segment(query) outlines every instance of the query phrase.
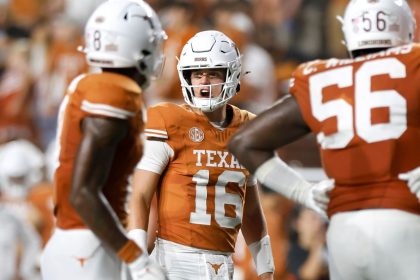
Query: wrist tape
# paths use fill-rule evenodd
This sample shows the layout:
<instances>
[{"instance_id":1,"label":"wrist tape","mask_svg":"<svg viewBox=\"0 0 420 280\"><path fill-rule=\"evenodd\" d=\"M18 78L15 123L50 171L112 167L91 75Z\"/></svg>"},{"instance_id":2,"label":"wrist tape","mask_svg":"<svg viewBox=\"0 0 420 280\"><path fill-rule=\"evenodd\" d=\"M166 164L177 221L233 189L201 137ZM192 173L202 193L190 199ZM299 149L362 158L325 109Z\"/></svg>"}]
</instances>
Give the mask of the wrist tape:
<instances>
[{"instance_id":1,"label":"wrist tape","mask_svg":"<svg viewBox=\"0 0 420 280\"><path fill-rule=\"evenodd\" d=\"M260 240L253 243L248 246L256 267L257 273L259 275L269 272L274 273L274 262L273 258L271 245L269 236L267 235Z\"/></svg>"}]
</instances>

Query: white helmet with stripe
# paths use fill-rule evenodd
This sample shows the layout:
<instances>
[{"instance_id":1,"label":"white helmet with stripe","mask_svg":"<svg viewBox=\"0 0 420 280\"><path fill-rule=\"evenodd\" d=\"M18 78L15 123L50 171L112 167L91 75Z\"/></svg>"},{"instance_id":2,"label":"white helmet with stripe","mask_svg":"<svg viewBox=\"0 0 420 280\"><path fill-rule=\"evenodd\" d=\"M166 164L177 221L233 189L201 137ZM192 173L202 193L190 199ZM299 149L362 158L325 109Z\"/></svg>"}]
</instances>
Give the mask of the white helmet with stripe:
<instances>
[{"instance_id":1,"label":"white helmet with stripe","mask_svg":"<svg viewBox=\"0 0 420 280\"><path fill-rule=\"evenodd\" d=\"M414 33L416 24L411 9L405 0L351 0L347 6L344 14L344 18L340 18L345 39L345 44L349 52L366 49L377 48L384 48L395 47L413 42Z\"/></svg>"},{"instance_id":2,"label":"white helmet with stripe","mask_svg":"<svg viewBox=\"0 0 420 280\"><path fill-rule=\"evenodd\" d=\"M227 103L239 90L240 77L241 73L241 57L238 49L233 41L223 33L218 31L211 30L198 33L188 41L182 50L177 67L182 88L183 95L186 103L193 107L201 109L203 111L213 111ZM211 98L198 98L194 96L193 89L190 79L191 70L204 69L216 69L226 69L226 75L221 94L219 96Z\"/></svg>"},{"instance_id":3,"label":"white helmet with stripe","mask_svg":"<svg viewBox=\"0 0 420 280\"><path fill-rule=\"evenodd\" d=\"M123 68L136 67L141 74L146 78L146 83L142 86L148 85L150 78L158 76L162 69L164 57L162 51L162 46L163 42L167 37L155 12L147 3L141 0L110 0L103 3L93 12L88 21L85 28L85 42L86 46L83 50L86 54L88 64L95 67L110 68Z\"/></svg>"}]
</instances>

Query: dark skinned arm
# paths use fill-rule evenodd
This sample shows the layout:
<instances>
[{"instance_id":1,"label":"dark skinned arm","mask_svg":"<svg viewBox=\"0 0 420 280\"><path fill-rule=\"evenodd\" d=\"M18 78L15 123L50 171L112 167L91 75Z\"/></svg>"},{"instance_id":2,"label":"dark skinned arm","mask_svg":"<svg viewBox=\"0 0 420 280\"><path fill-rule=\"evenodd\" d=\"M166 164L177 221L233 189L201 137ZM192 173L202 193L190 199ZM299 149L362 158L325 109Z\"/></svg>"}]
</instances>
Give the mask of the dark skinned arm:
<instances>
[{"instance_id":1,"label":"dark skinned arm","mask_svg":"<svg viewBox=\"0 0 420 280\"><path fill-rule=\"evenodd\" d=\"M256 185L247 188L245 199L245 204L241 229L243 235L246 242L248 246L251 244L260 240L267 235L266 221L261 205L259 197L258 186ZM274 278L273 273L267 272L259 275L259 280L270 280Z\"/></svg>"},{"instance_id":2,"label":"dark skinned arm","mask_svg":"<svg viewBox=\"0 0 420 280\"><path fill-rule=\"evenodd\" d=\"M128 122L121 120L87 117L83 122L81 126L83 137L79 147L75 163L70 200L71 203L85 223L94 233L100 239L116 252L120 250L128 240L125 234L125 230L102 192L103 187L108 178L117 145L127 133L128 129Z\"/></svg>"},{"instance_id":3,"label":"dark skinned arm","mask_svg":"<svg viewBox=\"0 0 420 280\"><path fill-rule=\"evenodd\" d=\"M272 157L277 149L297 140L310 132L309 128L304 121L297 103L293 97L287 96L278 102L272 107L265 111L242 127L231 139L228 145L228 150L238 158L239 162L247 168L251 173L255 173L256 169L263 163Z\"/></svg>"},{"instance_id":4,"label":"dark skinned arm","mask_svg":"<svg viewBox=\"0 0 420 280\"><path fill-rule=\"evenodd\" d=\"M260 202L258 188L258 186L251 186L247 188L245 199L243 218L241 229L243 235L245 240L248 245L260 240L267 235L266 223L265 219Z\"/></svg>"}]
</instances>

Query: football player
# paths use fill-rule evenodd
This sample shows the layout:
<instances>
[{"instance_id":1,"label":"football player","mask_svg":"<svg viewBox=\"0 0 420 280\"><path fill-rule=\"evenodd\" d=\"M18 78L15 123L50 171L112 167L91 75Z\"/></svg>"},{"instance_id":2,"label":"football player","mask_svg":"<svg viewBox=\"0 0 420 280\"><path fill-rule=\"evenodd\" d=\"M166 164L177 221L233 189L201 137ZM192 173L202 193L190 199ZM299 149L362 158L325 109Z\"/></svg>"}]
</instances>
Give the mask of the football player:
<instances>
[{"instance_id":1,"label":"football player","mask_svg":"<svg viewBox=\"0 0 420 280\"><path fill-rule=\"evenodd\" d=\"M130 235L144 247L147 239L148 213L153 195L157 192L158 236L152 256L167 271L169 279L232 279L233 273L232 254L240 228L253 256L260 279L272 279L274 268L270 241L266 228L265 219L261 209L256 181L249 173L227 150L227 141L240 126L255 117L250 113L226 103L239 91L239 84L241 73L241 63L240 54L234 42L221 32L211 30L198 33L189 40L182 50L177 67L186 104L180 105L162 103L148 109L148 119L145 131L146 138L145 153L135 172L133 184L133 199L131 203Z\"/></svg>"},{"instance_id":2,"label":"football player","mask_svg":"<svg viewBox=\"0 0 420 280\"><path fill-rule=\"evenodd\" d=\"M100 73L82 75L73 80L63 101L60 109L57 145L59 153L58 164L54 180L54 212L56 216L56 230L46 246L41 262L43 279L47 280L52 279L121 279L122 268L127 264L133 279L164 279L163 271L156 265L152 264L137 244L126 236L124 227L126 223L125 199L127 194L128 177L132 172L142 153L142 147L139 137L144 125L142 116L144 104L142 94L150 79L160 71L163 57L161 50L161 45L166 36L155 13L148 4L139 0L111 0L101 4L92 14L87 23L85 31L85 52L88 64L103 69Z\"/></svg>"},{"instance_id":3,"label":"football player","mask_svg":"<svg viewBox=\"0 0 420 280\"><path fill-rule=\"evenodd\" d=\"M42 180L43 156L42 152L37 147L27 140L20 139L8 142L0 146L0 217L2 228L0 235L0 258L1 266L0 279L40 279L38 259L41 252L41 239L36 227L43 222L42 216L39 211L31 202L28 198L28 194L33 190L34 186Z\"/></svg>"},{"instance_id":4,"label":"football player","mask_svg":"<svg viewBox=\"0 0 420 280\"><path fill-rule=\"evenodd\" d=\"M290 91L292 95L278 103L244 127L229 143L229 150L264 184L295 200L310 193L311 187L308 183L291 171L274 153L276 149L296 140L311 131L316 134L321 153L323 166L328 176L335 180L335 187L331 190L327 213L331 220L327 234L327 242L329 253L329 267L331 279L418 279L420 275L420 204L417 198L419 194L420 138L420 85L417 78L420 73L420 46L413 43L415 24L410 6L403 0L353 0L348 3L342 21L346 47L351 55L351 59L338 59L318 60L306 63L297 68L290 83Z\"/></svg>"}]
</instances>

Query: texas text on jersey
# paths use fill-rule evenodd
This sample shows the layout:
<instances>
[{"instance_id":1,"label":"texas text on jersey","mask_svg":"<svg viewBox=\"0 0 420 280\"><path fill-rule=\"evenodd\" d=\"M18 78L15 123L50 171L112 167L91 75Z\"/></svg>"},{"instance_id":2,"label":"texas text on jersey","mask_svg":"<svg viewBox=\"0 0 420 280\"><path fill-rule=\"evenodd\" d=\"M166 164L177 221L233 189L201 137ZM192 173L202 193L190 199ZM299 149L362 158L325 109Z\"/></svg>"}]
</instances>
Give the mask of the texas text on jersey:
<instances>
[{"instance_id":1,"label":"texas text on jersey","mask_svg":"<svg viewBox=\"0 0 420 280\"><path fill-rule=\"evenodd\" d=\"M168 103L164 103L148 109L148 119L145 131L148 140L165 141L172 150L171 159L163 173L161 184L157 191L158 195L159 223L158 234L160 238L195 248L224 252L233 252L237 235L242 222L242 216L246 187L255 185L257 181L249 177L249 173L226 149L227 141L240 125L254 117L251 113L239 109L233 106L228 105L228 109L233 116L230 125L222 130L212 126L204 115L194 113L194 109L187 105L180 106Z\"/></svg>"}]
</instances>

